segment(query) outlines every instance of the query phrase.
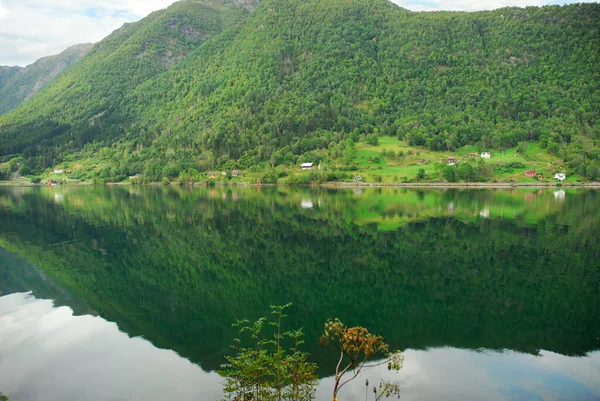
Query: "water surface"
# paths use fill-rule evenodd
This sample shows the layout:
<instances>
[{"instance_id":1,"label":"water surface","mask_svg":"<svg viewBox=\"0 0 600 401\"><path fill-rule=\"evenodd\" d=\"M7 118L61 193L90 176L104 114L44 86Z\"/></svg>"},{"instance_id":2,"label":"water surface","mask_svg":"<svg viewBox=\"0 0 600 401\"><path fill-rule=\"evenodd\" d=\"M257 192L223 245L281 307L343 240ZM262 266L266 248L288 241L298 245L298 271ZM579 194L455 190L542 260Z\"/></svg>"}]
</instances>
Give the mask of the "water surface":
<instances>
[{"instance_id":1,"label":"water surface","mask_svg":"<svg viewBox=\"0 0 600 401\"><path fill-rule=\"evenodd\" d=\"M0 361L0 389L16 400L218 399L221 381L216 372L234 335L230 324L238 318L256 318L267 313L269 305L293 302L288 325L306 329L306 345L323 378L317 397L328 400L335 355L320 348L317 341L326 318L335 317L385 336L392 347L406 350L406 366L397 376L404 399L509 400L600 400L600 207L600 193L587 190L478 190L230 188L0 188ZM344 399L364 400L363 380L348 389ZM371 370L366 374L372 381L389 373Z\"/></svg>"}]
</instances>

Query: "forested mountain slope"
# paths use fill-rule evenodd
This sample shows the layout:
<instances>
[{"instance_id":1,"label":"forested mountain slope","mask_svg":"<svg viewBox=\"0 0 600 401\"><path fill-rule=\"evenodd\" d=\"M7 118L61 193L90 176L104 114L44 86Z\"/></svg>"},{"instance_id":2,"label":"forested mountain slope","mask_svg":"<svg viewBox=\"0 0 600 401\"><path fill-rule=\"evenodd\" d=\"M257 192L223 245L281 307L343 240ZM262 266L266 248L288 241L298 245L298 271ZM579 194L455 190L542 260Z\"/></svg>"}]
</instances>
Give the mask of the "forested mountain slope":
<instances>
[{"instance_id":1,"label":"forested mountain slope","mask_svg":"<svg viewBox=\"0 0 600 401\"><path fill-rule=\"evenodd\" d=\"M230 29L219 29L206 40L188 45L196 50L167 64L154 57L155 63L136 63L145 36L157 30L138 28L132 51L118 53L119 69L109 74L104 57L90 57L25 106L0 119L0 154L6 159L22 153L37 170L62 160L94 160L88 168L109 179L140 173L151 179L176 176L185 168L208 169L227 164L244 168L261 163L277 164L295 162L300 157L316 161L325 157L337 164L337 143L374 134L391 135L434 150L452 150L467 144L499 150L525 140L538 140L548 151L567 160L569 168L577 170L600 161L600 4L502 9L475 13L440 12L426 13L409 12L383 0L264 0L251 15ZM206 6L193 2L180 2L171 8L195 6L203 12L186 16L205 16L205 9L217 13L218 6ZM164 18L168 11L153 14L138 24L149 26L154 19ZM97 53L117 39L109 37L94 48ZM128 79L114 79L128 73Z\"/></svg>"},{"instance_id":2,"label":"forested mountain slope","mask_svg":"<svg viewBox=\"0 0 600 401\"><path fill-rule=\"evenodd\" d=\"M141 21L125 25L94 46L87 56L66 74L62 75L32 101L4 117L0 123L0 151L2 155L23 153L27 158L37 156L34 168L53 164L66 149L76 149L89 142L110 136L117 138L123 131L121 122L106 123L120 105L123 96L141 84L163 72L186 57L188 53L202 43L236 22L249 12L245 8L210 4L190 0L176 3L167 9L152 13Z\"/></svg>"},{"instance_id":3,"label":"forested mountain slope","mask_svg":"<svg viewBox=\"0 0 600 401\"><path fill-rule=\"evenodd\" d=\"M81 59L92 48L92 44L79 44L68 48L64 51L57 55L41 58L34 63L24 68L16 67L0 67L0 75L2 75L3 69L9 72L5 80L0 76L0 115L7 112L27 101L32 97L41 89L67 68Z\"/></svg>"}]
</instances>

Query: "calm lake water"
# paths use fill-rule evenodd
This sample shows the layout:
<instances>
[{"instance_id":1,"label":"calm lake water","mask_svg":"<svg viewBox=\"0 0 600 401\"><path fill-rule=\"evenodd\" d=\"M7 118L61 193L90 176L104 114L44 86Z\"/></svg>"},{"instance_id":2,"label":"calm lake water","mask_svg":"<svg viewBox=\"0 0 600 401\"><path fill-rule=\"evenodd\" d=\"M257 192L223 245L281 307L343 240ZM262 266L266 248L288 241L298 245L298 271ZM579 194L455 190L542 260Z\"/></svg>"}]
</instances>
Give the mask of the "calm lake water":
<instances>
[{"instance_id":1,"label":"calm lake water","mask_svg":"<svg viewBox=\"0 0 600 401\"><path fill-rule=\"evenodd\" d=\"M33 188L0 188L0 389L15 401L129 400L217 400L221 395L221 379L216 372L235 334L230 324L239 318L257 318L267 314L269 305L293 302L286 325L290 328L304 327L307 350L320 367L317 400L329 401L336 354L320 347L318 340L326 318L337 317L349 325L362 325L385 337L392 348L405 350L405 366L397 375L384 369L370 369L342 394L342 401L365 400L365 377L373 383L383 377L400 381L403 400L600 400L600 192L591 190L555 189L474 190L234 188L39 187Z\"/></svg>"}]
</instances>

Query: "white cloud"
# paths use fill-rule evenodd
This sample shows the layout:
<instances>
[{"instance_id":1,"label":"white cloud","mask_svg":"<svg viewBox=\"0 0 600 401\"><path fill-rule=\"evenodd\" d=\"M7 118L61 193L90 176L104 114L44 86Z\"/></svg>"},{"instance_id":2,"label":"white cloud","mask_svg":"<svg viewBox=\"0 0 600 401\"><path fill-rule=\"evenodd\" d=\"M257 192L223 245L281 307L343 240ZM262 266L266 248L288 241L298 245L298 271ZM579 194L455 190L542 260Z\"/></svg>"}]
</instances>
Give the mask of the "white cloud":
<instances>
[{"instance_id":1,"label":"white cloud","mask_svg":"<svg viewBox=\"0 0 600 401\"><path fill-rule=\"evenodd\" d=\"M395 3L412 11L472 11L491 10L506 7L514 7L541 6L551 4L561 4L577 2L593 2L597 0L553 0L489 0L485 1L477 0L391 0Z\"/></svg>"},{"instance_id":2,"label":"white cloud","mask_svg":"<svg viewBox=\"0 0 600 401\"><path fill-rule=\"evenodd\" d=\"M164 8L176 0L4 0L0 0L0 65L27 65L42 57L59 53L71 45L89 42L97 42L125 23L138 20L153 11ZM537 6L557 2L552 0L489 0L484 2L479 0L392 0L401 6L414 11L453 10L469 11L498 8L508 6L524 6L533 5Z\"/></svg>"},{"instance_id":3,"label":"white cloud","mask_svg":"<svg viewBox=\"0 0 600 401\"><path fill-rule=\"evenodd\" d=\"M138 20L153 11L169 6L175 0L108 0L101 2L97 0L0 0L0 65L27 65L42 57L59 53L71 45L89 42L97 42L125 23Z\"/></svg>"},{"instance_id":4,"label":"white cloud","mask_svg":"<svg viewBox=\"0 0 600 401\"><path fill-rule=\"evenodd\" d=\"M217 400L221 393L221 378L216 372L206 373L198 366L179 356L174 351L159 349L143 338L130 338L118 329L117 325L98 317L88 316L73 316L72 310L67 307L54 308L52 301L40 300L25 294L13 294L0 298L0 388L13 398L27 400L58 400L81 399L99 401L108 399L121 400L152 400L156 399L195 400Z\"/></svg>"}]
</instances>

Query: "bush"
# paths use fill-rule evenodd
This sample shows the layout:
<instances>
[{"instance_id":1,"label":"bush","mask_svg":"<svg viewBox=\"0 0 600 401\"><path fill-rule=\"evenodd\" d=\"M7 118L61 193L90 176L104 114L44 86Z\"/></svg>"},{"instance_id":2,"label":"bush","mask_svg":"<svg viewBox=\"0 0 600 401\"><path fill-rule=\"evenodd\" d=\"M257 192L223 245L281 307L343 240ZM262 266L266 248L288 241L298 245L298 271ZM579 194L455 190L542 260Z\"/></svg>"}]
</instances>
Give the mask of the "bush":
<instances>
[{"instance_id":1,"label":"bush","mask_svg":"<svg viewBox=\"0 0 600 401\"><path fill-rule=\"evenodd\" d=\"M371 134L373 135L368 136L367 141L368 144L372 146L378 146L379 144L379 135L375 134Z\"/></svg>"},{"instance_id":2,"label":"bush","mask_svg":"<svg viewBox=\"0 0 600 401\"><path fill-rule=\"evenodd\" d=\"M234 326L238 329L239 336L232 345L235 355L226 357L227 364L223 364L219 374L225 378L224 385L224 391L228 399L243 400L284 400L307 401L313 399L318 378L316 374L316 365L308 361L308 354L300 351L299 347L303 342L304 333L300 330L282 331L282 321L286 316L283 311L290 305L284 306L271 306L272 322L263 317L252 323L247 320L238 321ZM244 346L242 336L247 336L251 344L248 348Z\"/></svg>"},{"instance_id":3,"label":"bush","mask_svg":"<svg viewBox=\"0 0 600 401\"><path fill-rule=\"evenodd\" d=\"M593 165L588 165L586 168L586 175L589 179L593 181L597 180L600 174L600 172L597 166Z\"/></svg>"},{"instance_id":4,"label":"bush","mask_svg":"<svg viewBox=\"0 0 600 401\"><path fill-rule=\"evenodd\" d=\"M169 185L170 183L170 181L168 177L164 176L162 179L162 181L161 181L163 185Z\"/></svg>"},{"instance_id":5,"label":"bush","mask_svg":"<svg viewBox=\"0 0 600 401\"><path fill-rule=\"evenodd\" d=\"M449 182L455 182L457 181L457 177L456 170L453 166L447 166L442 169L442 178Z\"/></svg>"},{"instance_id":6,"label":"bush","mask_svg":"<svg viewBox=\"0 0 600 401\"><path fill-rule=\"evenodd\" d=\"M32 171L29 166L25 165L27 164L22 164L19 169L19 174L22 176L26 176L31 174L32 172Z\"/></svg>"},{"instance_id":7,"label":"bush","mask_svg":"<svg viewBox=\"0 0 600 401\"><path fill-rule=\"evenodd\" d=\"M263 184L276 184L278 179L278 178L276 170L268 170L262 174L260 178L260 182Z\"/></svg>"}]
</instances>

